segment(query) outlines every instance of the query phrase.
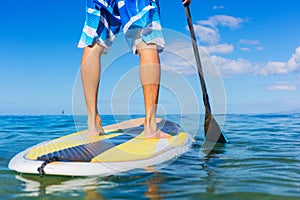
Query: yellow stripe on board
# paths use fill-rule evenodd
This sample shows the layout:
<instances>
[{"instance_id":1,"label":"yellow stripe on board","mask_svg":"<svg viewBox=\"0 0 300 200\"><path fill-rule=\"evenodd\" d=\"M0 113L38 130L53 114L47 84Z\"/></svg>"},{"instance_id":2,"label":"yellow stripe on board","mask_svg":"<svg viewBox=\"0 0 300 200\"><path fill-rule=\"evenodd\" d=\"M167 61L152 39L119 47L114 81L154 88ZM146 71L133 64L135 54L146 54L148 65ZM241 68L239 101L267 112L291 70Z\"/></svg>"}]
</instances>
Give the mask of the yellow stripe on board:
<instances>
[{"instance_id":1,"label":"yellow stripe on board","mask_svg":"<svg viewBox=\"0 0 300 200\"><path fill-rule=\"evenodd\" d=\"M53 141L57 140L61 140L68 139L73 137L77 137L81 135L85 135L87 131L88 130L82 130L84 131L77 132L64 136L61 137L53 140ZM119 131L118 129L107 129L104 127L103 126L105 133L111 133Z\"/></svg>"},{"instance_id":2,"label":"yellow stripe on board","mask_svg":"<svg viewBox=\"0 0 300 200\"><path fill-rule=\"evenodd\" d=\"M174 141L173 139L170 145L174 147L181 146L185 144L187 139L188 139L188 137L187 133L183 132L181 132L175 137Z\"/></svg>"},{"instance_id":3,"label":"yellow stripe on board","mask_svg":"<svg viewBox=\"0 0 300 200\"><path fill-rule=\"evenodd\" d=\"M25 158L28 159L33 160L37 160L38 157L61 150L81 145L86 144L97 142L106 139L112 138L122 134L124 133L118 133L110 134L99 136L88 136L84 134L87 131L83 131L81 132L75 133L50 141L42 145L32 149L26 154Z\"/></svg>"},{"instance_id":4,"label":"yellow stripe on board","mask_svg":"<svg viewBox=\"0 0 300 200\"><path fill-rule=\"evenodd\" d=\"M138 136L135 138L127 142L106 151L92 159L91 162L116 162L129 161L146 159L150 158L154 156L160 152L156 152L157 144L162 140L166 140L166 147L160 150L163 150L167 148L181 146L185 144L187 139L187 134L183 132L181 132L176 136L174 136L170 138L152 139L140 137L144 134L143 133Z\"/></svg>"}]
</instances>

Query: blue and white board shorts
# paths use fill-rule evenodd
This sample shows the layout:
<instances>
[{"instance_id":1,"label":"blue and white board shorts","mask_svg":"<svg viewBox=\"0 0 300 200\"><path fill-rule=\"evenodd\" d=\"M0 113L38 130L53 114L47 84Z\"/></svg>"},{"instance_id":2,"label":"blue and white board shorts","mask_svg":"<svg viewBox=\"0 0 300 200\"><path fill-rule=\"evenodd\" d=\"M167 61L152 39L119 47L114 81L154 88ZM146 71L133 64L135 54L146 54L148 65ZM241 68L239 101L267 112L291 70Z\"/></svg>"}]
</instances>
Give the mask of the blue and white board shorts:
<instances>
[{"instance_id":1,"label":"blue and white board shorts","mask_svg":"<svg viewBox=\"0 0 300 200\"><path fill-rule=\"evenodd\" d=\"M80 48L92 45L96 42L100 45L104 47L106 52L107 52L117 34L122 29L130 46L135 54L136 52L136 45L142 41L146 43L146 44L153 43L157 45L159 50L163 49L165 42L163 37L161 24L160 21L159 0L87 0L86 15L86 19L81 37L78 46Z\"/></svg>"}]
</instances>

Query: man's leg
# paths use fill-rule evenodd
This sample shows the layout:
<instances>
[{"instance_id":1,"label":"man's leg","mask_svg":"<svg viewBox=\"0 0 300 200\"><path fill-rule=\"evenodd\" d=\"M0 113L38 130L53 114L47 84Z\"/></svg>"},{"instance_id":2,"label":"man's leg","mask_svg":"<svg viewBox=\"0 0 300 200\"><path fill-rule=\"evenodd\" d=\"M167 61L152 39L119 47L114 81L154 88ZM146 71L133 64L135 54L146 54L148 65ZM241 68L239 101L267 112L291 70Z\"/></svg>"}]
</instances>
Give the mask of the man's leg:
<instances>
[{"instance_id":1,"label":"man's leg","mask_svg":"<svg viewBox=\"0 0 300 200\"><path fill-rule=\"evenodd\" d=\"M140 57L140 78L144 95L145 111L146 116L144 124L145 128L145 137L169 137L171 136L157 129L156 120L156 114L158 99L160 83L160 61L158 53L157 46L153 44L148 45L142 42L137 45L137 50Z\"/></svg>"},{"instance_id":2,"label":"man's leg","mask_svg":"<svg viewBox=\"0 0 300 200\"><path fill-rule=\"evenodd\" d=\"M101 119L98 113L97 104L98 90L100 79L101 68L100 63L100 58L105 48L97 44L92 45L94 46L89 47L85 47L83 53L81 63L81 75L86 104L88 116L88 135L101 135L105 133L102 128L102 124Z\"/></svg>"}]
</instances>

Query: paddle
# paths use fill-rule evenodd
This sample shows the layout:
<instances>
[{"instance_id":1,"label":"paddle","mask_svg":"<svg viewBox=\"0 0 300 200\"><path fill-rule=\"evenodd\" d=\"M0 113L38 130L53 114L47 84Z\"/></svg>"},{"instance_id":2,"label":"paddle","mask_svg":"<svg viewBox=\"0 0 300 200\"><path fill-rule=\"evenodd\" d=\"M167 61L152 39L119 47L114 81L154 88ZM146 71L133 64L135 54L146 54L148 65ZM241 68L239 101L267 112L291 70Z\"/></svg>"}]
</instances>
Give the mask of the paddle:
<instances>
[{"instance_id":1,"label":"paddle","mask_svg":"<svg viewBox=\"0 0 300 200\"><path fill-rule=\"evenodd\" d=\"M225 134L221 129L219 125L212 114L209 99L203 74L202 65L201 67L200 57L199 53L196 39L193 25L190 12L189 5L184 5L188 24L194 52L195 57L200 81L205 109L205 115L204 128L206 141L220 143L225 143L229 142Z\"/></svg>"}]
</instances>

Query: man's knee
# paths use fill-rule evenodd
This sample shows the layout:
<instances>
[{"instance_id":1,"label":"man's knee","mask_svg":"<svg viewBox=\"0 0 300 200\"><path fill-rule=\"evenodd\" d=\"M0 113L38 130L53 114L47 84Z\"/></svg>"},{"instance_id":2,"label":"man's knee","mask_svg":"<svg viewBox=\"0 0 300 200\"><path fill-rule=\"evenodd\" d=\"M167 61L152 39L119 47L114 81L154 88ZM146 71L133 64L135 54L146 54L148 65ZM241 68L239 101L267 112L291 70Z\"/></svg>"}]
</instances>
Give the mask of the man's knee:
<instances>
[{"instance_id":1,"label":"man's knee","mask_svg":"<svg viewBox=\"0 0 300 200\"><path fill-rule=\"evenodd\" d=\"M92 52L99 53L101 55L103 53L104 49L104 47L95 42L93 45L88 46L84 48L84 51L88 52Z\"/></svg>"},{"instance_id":2,"label":"man's knee","mask_svg":"<svg viewBox=\"0 0 300 200\"><path fill-rule=\"evenodd\" d=\"M152 43L146 44L145 42L141 42L136 46L137 48L137 53L141 56L143 56L145 54L156 54L158 53L158 49L156 44Z\"/></svg>"}]
</instances>

